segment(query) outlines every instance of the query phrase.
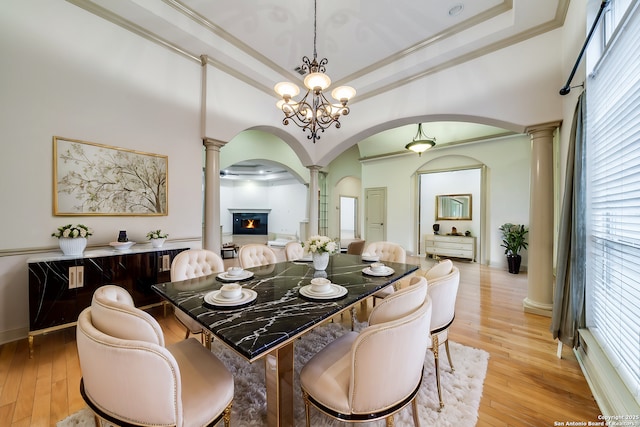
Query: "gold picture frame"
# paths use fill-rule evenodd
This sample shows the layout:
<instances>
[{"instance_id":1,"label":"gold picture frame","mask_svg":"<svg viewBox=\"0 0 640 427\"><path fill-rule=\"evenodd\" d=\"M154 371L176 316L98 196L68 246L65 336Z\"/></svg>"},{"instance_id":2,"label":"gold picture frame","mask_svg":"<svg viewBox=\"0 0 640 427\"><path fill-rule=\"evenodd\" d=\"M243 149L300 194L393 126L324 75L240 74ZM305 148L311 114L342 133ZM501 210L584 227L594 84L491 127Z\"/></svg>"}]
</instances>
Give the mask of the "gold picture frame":
<instances>
[{"instance_id":1,"label":"gold picture frame","mask_svg":"<svg viewBox=\"0 0 640 427\"><path fill-rule=\"evenodd\" d=\"M53 136L53 214L57 216L86 216L90 215L109 216L168 216L168 156L142 152L57 136Z\"/></svg>"},{"instance_id":2,"label":"gold picture frame","mask_svg":"<svg viewBox=\"0 0 640 427\"><path fill-rule=\"evenodd\" d=\"M472 220L472 194L453 194L451 195L436 195L436 220Z\"/></svg>"}]
</instances>

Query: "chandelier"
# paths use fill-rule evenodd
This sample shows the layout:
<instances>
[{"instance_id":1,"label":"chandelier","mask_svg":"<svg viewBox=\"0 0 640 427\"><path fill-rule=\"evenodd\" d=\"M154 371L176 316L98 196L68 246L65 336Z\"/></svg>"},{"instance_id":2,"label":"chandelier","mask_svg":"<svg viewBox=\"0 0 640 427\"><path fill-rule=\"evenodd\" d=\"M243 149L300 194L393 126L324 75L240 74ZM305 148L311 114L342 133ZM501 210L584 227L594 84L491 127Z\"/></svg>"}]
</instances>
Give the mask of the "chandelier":
<instances>
[{"instance_id":1,"label":"chandelier","mask_svg":"<svg viewBox=\"0 0 640 427\"><path fill-rule=\"evenodd\" d=\"M300 89L296 84L289 82L280 82L275 85L274 90L282 99L277 102L276 106L284 112L283 124L288 125L290 121L302 128L304 132L309 131L308 139L312 139L314 143L321 138L317 132L323 132L334 123L336 128L340 128L340 116L349 114L348 102L357 92L350 86L341 86L332 90L331 95L338 103L331 103L325 96L323 91L329 88L331 80L325 73L328 60L324 58L318 62L316 49L317 19L317 0L314 0L314 41L313 60L306 56L302 58L303 63L299 69L307 73L304 79L304 84L307 89L305 96L299 101L292 99L300 93Z\"/></svg>"},{"instance_id":2,"label":"chandelier","mask_svg":"<svg viewBox=\"0 0 640 427\"><path fill-rule=\"evenodd\" d=\"M431 148L436 145L435 138L427 137L423 132L421 123L419 123L417 132L415 136L411 142L405 146L405 148L414 152L418 153L419 156L425 151Z\"/></svg>"}]
</instances>

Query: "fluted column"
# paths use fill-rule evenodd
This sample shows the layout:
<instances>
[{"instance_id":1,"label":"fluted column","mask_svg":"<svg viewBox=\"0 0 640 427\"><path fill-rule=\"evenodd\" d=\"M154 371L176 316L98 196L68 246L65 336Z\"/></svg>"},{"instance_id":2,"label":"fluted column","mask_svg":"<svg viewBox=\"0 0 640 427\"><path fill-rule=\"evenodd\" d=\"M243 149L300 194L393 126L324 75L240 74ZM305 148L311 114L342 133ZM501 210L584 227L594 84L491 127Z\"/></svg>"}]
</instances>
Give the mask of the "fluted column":
<instances>
[{"instance_id":1,"label":"fluted column","mask_svg":"<svg viewBox=\"0 0 640 427\"><path fill-rule=\"evenodd\" d=\"M209 138L203 138L203 144L205 147L205 183L204 206L204 225L203 248L219 253L221 248L220 223L220 149L227 143Z\"/></svg>"},{"instance_id":2,"label":"fluted column","mask_svg":"<svg viewBox=\"0 0 640 427\"><path fill-rule=\"evenodd\" d=\"M554 122L533 126L526 129L531 139L530 196L528 247L528 292L523 304L525 312L547 316L551 316L553 300L553 236L554 224L553 220L554 206L553 177L553 144L554 134L561 122Z\"/></svg>"},{"instance_id":3,"label":"fluted column","mask_svg":"<svg viewBox=\"0 0 640 427\"><path fill-rule=\"evenodd\" d=\"M309 236L316 235L319 233L319 182L318 178L321 167L316 165L308 166L310 173L309 196L309 207L309 231L308 229Z\"/></svg>"}]
</instances>

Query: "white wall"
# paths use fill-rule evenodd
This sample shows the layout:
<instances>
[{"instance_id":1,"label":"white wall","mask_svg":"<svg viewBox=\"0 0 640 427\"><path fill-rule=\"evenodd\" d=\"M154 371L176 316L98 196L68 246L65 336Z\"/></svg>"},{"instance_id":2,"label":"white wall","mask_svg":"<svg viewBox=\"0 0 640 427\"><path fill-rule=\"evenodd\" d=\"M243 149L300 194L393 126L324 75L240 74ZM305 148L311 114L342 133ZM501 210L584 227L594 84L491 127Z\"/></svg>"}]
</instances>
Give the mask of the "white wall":
<instances>
[{"instance_id":1,"label":"white wall","mask_svg":"<svg viewBox=\"0 0 640 427\"><path fill-rule=\"evenodd\" d=\"M420 175L421 184L419 188L420 196L420 235L421 239L420 244L421 253L424 253L424 235L433 233L433 224L437 222L440 226L440 234L446 234L452 232L452 227L456 227L458 233L464 233L468 231L473 236L478 238L480 234L480 218L482 214L480 207L482 188L481 184L482 172L481 168L465 169L465 170L425 173ZM436 220L436 196L441 195L451 195L454 194L471 194L471 220ZM478 246L475 253L478 254Z\"/></svg>"},{"instance_id":2,"label":"white wall","mask_svg":"<svg viewBox=\"0 0 640 427\"><path fill-rule=\"evenodd\" d=\"M504 252L500 246L501 239L498 227L505 222L529 224L529 200L530 138L524 134L468 145L438 148L427 151L421 157L411 154L378 160L364 162L362 169L362 188L387 187L387 240L399 243L411 253L417 253L417 185L416 172L438 171L485 165L487 169L486 208L485 215L487 216L485 246L487 250L487 264L506 267ZM523 254L523 265L526 265L526 250Z\"/></svg>"},{"instance_id":3,"label":"white wall","mask_svg":"<svg viewBox=\"0 0 640 427\"><path fill-rule=\"evenodd\" d=\"M243 180L239 181L222 180L221 189L221 219L222 231L224 235L232 234L233 227L232 220L232 215L229 209L270 209L268 229L269 233L277 233L294 235L299 234L299 225L307 216L307 187L294 180L280 181L271 184L264 182Z\"/></svg>"},{"instance_id":4,"label":"white wall","mask_svg":"<svg viewBox=\"0 0 640 427\"><path fill-rule=\"evenodd\" d=\"M59 225L81 222L95 229L88 245L104 245L116 238L119 230L127 230L130 240L143 240L147 231L158 228L165 230L173 239L201 239L202 199L201 144L199 124L200 66L86 12L65 1L13 1L0 12L0 94L0 141L2 152L0 159L0 193L4 202L0 214L0 342L26 336L28 325L28 287L26 259L32 254L56 248L58 241L50 236ZM52 215L52 139L54 135L169 156L169 215L159 217L105 217L99 216L59 217Z\"/></svg>"}]
</instances>

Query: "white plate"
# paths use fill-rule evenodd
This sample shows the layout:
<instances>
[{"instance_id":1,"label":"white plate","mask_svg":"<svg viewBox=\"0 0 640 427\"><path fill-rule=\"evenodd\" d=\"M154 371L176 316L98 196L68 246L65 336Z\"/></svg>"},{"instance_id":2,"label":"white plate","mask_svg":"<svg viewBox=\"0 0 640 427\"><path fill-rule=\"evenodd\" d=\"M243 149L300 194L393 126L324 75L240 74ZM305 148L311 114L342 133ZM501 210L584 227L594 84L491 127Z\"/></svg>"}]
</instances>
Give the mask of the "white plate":
<instances>
[{"instance_id":1,"label":"white plate","mask_svg":"<svg viewBox=\"0 0 640 427\"><path fill-rule=\"evenodd\" d=\"M230 299L222 297L219 290L207 293L204 297L204 301L209 304L217 306L227 306L227 307L240 305L248 303L257 298L257 294L254 290L248 289L243 288L240 297L235 299Z\"/></svg>"},{"instance_id":2,"label":"white plate","mask_svg":"<svg viewBox=\"0 0 640 427\"><path fill-rule=\"evenodd\" d=\"M130 249L132 246L136 244L136 242L132 241L129 241L125 242L112 242L108 244L113 247L117 250L121 250L122 251Z\"/></svg>"},{"instance_id":3,"label":"white plate","mask_svg":"<svg viewBox=\"0 0 640 427\"><path fill-rule=\"evenodd\" d=\"M363 256L361 257L363 261L374 262L378 262L379 260L379 256Z\"/></svg>"},{"instance_id":4,"label":"white plate","mask_svg":"<svg viewBox=\"0 0 640 427\"><path fill-rule=\"evenodd\" d=\"M225 281L231 281L244 280L253 277L254 273L250 271L245 270L241 273L243 274L235 275L231 275L226 272L219 273L217 277Z\"/></svg>"},{"instance_id":5,"label":"white plate","mask_svg":"<svg viewBox=\"0 0 640 427\"><path fill-rule=\"evenodd\" d=\"M369 267L364 268L362 271L364 274L373 276L382 277L390 275L394 273L395 272L392 268L388 267L385 266L384 270L379 272L375 272Z\"/></svg>"},{"instance_id":6,"label":"white plate","mask_svg":"<svg viewBox=\"0 0 640 427\"><path fill-rule=\"evenodd\" d=\"M311 289L312 285L307 285L300 288L299 293L303 296L314 299L331 299L338 298L347 294L348 291L345 287L331 283L331 292L325 292L321 293L315 292Z\"/></svg>"}]
</instances>

